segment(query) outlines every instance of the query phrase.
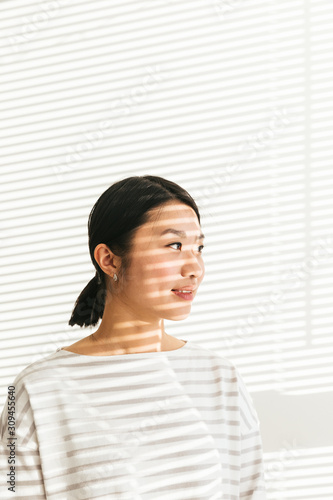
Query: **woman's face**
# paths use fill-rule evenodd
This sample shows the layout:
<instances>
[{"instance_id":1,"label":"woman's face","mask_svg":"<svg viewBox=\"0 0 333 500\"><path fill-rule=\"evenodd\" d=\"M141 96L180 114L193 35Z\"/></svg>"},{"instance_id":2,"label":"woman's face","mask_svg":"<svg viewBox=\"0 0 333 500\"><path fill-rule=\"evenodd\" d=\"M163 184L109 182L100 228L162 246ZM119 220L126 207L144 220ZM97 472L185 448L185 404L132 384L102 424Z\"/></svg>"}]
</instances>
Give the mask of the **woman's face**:
<instances>
[{"instance_id":1,"label":"woman's face","mask_svg":"<svg viewBox=\"0 0 333 500\"><path fill-rule=\"evenodd\" d=\"M134 237L131 264L127 271L125 280L119 298L126 306L131 308L136 317L149 320L155 320L161 318L173 320L180 320L185 318L190 314L192 300L186 300L175 294L172 289L181 290L189 286L194 288L193 293L185 296L195 298L197 291L205 272L202 252L203 239L199 222L195 213L189 206L178 201L171 201L151 211L150 221L138 229ZM166 231L170 228L175 231L180 231L181 235Z\"/></svg>"}]
</instances>

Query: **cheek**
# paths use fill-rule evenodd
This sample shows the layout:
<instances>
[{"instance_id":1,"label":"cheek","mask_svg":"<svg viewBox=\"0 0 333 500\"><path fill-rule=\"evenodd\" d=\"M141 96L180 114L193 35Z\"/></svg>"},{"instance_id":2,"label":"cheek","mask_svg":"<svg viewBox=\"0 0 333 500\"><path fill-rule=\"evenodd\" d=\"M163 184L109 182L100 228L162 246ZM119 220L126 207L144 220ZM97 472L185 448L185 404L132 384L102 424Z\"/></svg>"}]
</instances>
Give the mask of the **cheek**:
<instances>
[{"instance_id":1,"label":"cheek","mask_svg":"<svg viewBox=\"0 0 333 500\"><path fill-rule=\"evenodd\" d=\"M177 270L177 267L170 256L166 253L162 251L157 251L157 253L151 255L149 259L145 259L146 266L145 271L147 277L151 277L153 284L163 287L165 283L175 279Z\"/></svg>"},{"instance_id":2,"label":"cheek","mask_svg":"<svg viewBox=\"0 0 333 500\"><path fill-rule=\"evenodd\" d=\"M164 289L169 287L172 288L171 284L172 284L177 276L176 273L177 269L173 266L171 262L160 256L151 254L148 258L146 257L136 261L135 265L132 269L132 281L136 289L140 288L143 295L156 292L156 290Z\"/></svg>"},{"instance_id":3,"label":"cheek","mask_svg":"<svg viewBox=\"0 0 333 500\"><path fill-rule=\"evenodd\" d=\"M163 294L166 290L171 289L175 281L175 271L170 268L165 268L161 267L157 267L152 271L150 273L150 279L146 287L145 287L147 291L151 291L154 294L162 292Z\"/></svg>"},{"instance_id":4,"label":"cheek","mask_svg":"<svg viewBox=\"0 0 333 500\"><path fill-rule=\"evenodd\" d=\"M173 262L167 261L169 262L164 262L161 266L158 271L158 275L160 287L163 288L167 287L178 279L179 273L179 267L176 266L171 263Z\"/></svg>"}]
</instances>

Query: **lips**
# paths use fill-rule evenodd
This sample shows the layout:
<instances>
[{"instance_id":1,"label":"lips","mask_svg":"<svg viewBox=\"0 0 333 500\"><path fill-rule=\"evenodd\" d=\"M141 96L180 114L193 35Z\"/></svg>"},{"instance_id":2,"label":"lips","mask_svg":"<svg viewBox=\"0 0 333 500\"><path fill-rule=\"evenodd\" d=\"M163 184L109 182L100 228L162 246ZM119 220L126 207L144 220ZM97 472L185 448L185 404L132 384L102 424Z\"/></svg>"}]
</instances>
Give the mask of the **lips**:
<instances>
[{"instance_id":1,"label":"lips","mask_svg":"<svg viewBox=\"0 0 333 500\"><path fill-rule=\"evenodd\" d=\"M173 289L175 290L172 290L174 294L180 298L184 299L188 301L189 301L193 300L194 296L192 291L189 292L191 293L181 293L180 291Z\"/></svg>"},{"instance_id":2,"label":"lips","mask_svg":"<svg viewBox=\"0 0 333 500\"><path fill-rule=\"evenodd\" d=\"M193 292L196 288L197 287L189 286L184 286L177 289L172 289L172 291L191 291Z\"/></svg>"}]
</instances>

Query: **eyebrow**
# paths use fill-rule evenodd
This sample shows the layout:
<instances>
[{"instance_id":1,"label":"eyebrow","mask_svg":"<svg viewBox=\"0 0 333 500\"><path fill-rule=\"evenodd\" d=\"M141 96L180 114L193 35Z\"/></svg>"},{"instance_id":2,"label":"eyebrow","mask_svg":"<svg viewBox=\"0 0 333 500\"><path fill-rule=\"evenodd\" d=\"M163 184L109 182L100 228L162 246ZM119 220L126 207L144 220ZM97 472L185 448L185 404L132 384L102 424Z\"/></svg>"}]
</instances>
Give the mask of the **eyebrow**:
<instances>
[{"instance_id":1,"label":"eyebrow","mask_svg":"<svg viewBox=\"0 0 333 500\"><path fill-rule=\"evenodd\" d=\"M172 233L184 238L187 238L186 232L177 230L173 228L168 228L163 231L160 236L161 236L167 233ZM205 238L205 236L202 232L200 235L196 237L196 241Z\"/></svg>"}]
</instances>

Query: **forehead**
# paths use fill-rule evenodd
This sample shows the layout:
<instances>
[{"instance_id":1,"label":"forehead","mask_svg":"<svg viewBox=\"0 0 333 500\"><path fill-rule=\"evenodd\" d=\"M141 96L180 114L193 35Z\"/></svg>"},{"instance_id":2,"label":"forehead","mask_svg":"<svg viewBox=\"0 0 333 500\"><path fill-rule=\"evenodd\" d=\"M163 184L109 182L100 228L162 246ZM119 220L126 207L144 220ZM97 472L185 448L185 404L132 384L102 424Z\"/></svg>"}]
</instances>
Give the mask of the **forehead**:
<instances>
[{"instance_id":1,"label":"forehead","mask_svg":"<svg viewBox=\"0 0 333 500\"><path fill-rule=\"evenodd\" d=\"M200 225L196 214L192 208L182 203L176 202L172 202L157 208L153 213L147 228L156 235L159 235L168 228L173 228L182 231L193 231L197 234L198 230L200 230Z\"/></svg>"},{"instance_id":2,"label":"forehead","mask_svg":"<svg viewBox=\"0 0 333 500\"><path fill-rule=\"evenodd\" d=\"M192 208L185 204L178 202L171 202L173 203L168 203L154 209L150 212L150 217L148 222L138 229L137 237L146 238L163 239L169 238L173 235L170 233L166 233L166 230L170 228L174 229L178 231L185 232L188 238L192 238L200 234L201 230L197 215Z\"/></svg>"}]
</instances>

